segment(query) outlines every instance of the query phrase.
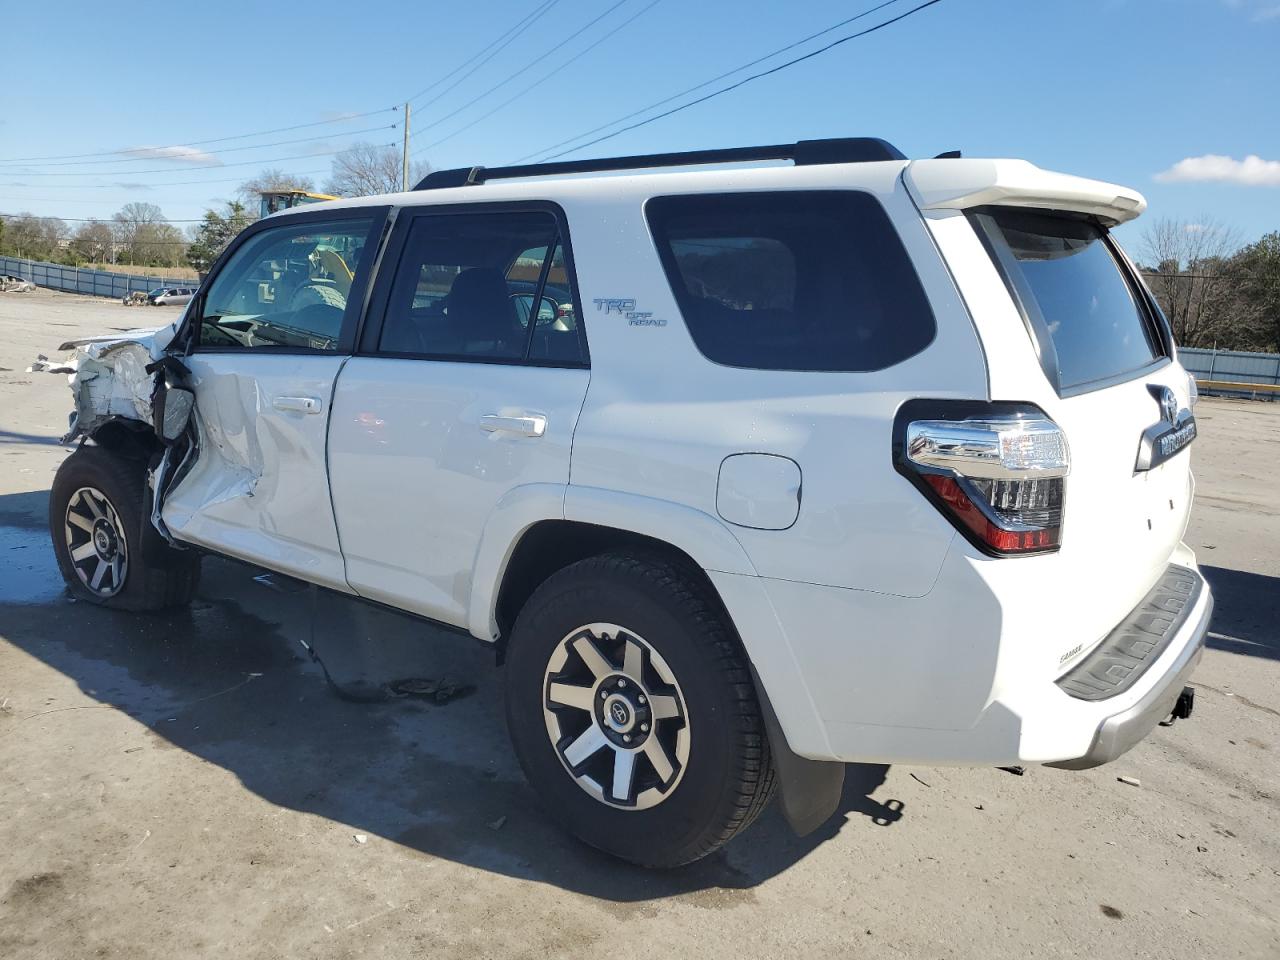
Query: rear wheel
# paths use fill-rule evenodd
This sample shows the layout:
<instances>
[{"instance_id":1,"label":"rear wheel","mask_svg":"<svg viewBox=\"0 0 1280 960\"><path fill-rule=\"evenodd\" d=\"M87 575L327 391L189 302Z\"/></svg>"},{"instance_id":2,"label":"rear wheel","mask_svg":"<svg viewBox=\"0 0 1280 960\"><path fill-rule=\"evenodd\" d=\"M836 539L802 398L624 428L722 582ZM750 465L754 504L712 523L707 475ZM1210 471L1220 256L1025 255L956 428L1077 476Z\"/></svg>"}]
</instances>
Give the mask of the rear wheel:
<instances>
[{"instance_id":1,"label":"rear wheel","mask_svg":"<svg viewBox=\"0 0 1280 960\"><path fill-rule=\"evenodd\" d=\"M704 588L677 566L661 559L607 554L576 563L554 575L535 592L520 613L512 633L507 662L507 710L510 733L522 767L550 813L565 829L597 848L644 866L673 867L708 855L748 825L766 805L774 787L768 743L745 658Z\"/></svg>"},{"instance_id":2,"label":"rear wheel","mask_svg":"<svg viewBox=\"0 0 1280 960\"><path fill-rule=\"evenodd\" d=\"M167 544L150 523L145 463L115 455L98 446L82 446L64 461L57 472L50 494L49 518L50 532L59 568L71 592L80 599L105 606L133 610L156 610L187 603L194 594L201 566L198 553L176 549Z\"/></svg>"}]
</instances>

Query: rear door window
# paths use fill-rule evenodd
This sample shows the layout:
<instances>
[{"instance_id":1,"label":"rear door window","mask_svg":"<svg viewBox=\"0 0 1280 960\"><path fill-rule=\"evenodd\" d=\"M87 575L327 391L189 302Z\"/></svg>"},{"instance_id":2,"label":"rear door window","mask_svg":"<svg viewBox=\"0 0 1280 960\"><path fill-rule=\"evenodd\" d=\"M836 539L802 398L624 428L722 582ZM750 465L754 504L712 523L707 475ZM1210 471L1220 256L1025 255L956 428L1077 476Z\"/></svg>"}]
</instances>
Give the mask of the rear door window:
<instances>
[{"instance_id":1,"label":"rear door window","mask_svg":"<svg viewBox=\"0 0 1280 960\"><path fill-rule=\"evenodd\" d=\"M1077 392L1092 384L1102 385L1142 370L1165 356L1156 320L1144 298L1129 278L1104 228L1085 218L1006 208L989 208L971 215L1039 342L1046 369L1060 391Z\"/></svg>"},{"instance_id":2,"label":"rear door window","mask_svg":"<svg viewBox=\"0 0 1280 960\"><path fill-rule=\"evenodd\" d=\"M790 191L661 197L648 202L646 212L667 277L691 335L700 351L713 362L742 368L817 371L872 371L887 368L921 351L933 338L936 328L929 302L906 252L884 209L872 195L854 191Z\"/></svg>"},{"instance_id":3,"label":"rear door window","mask_svg":"<svg viewBox=\"0 0 1280 960\"><path fill-rule=\"evenodd\" d=\"M390 294L377 349L379 353L411 358L581 366L587 362L586 344L578 323L558 218L546 210L420 214L413 216Z\"/></svg>"}]
</instances>

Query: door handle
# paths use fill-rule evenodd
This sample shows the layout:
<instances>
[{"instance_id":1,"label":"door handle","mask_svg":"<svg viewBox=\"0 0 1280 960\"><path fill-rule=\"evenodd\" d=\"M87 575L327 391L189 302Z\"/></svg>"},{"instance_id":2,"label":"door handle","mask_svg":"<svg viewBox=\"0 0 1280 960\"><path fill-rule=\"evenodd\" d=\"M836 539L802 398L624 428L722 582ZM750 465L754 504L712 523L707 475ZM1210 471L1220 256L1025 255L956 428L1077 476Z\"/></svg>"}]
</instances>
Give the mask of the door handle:
<instances>
[{"instance_id":1,"label":"door handle","mask_svg":"<svg viewBox=\"0 0 1280 960\"><path fill-rule=\"evenodd\" d=\"M485 415L480 418L480 427L487 432L500 432L535 438L543 436L546 428L547 418L541 415L517 416Z\"/></svg>"},{"instance_id":2,"label":"door handle","mask_svg":"<svg viewBox=\"0 0 1280 960\"><path fill-rule=\"evenodd\" d=\"M273 400L273 408L280 411L299 412L307 414L317 414L321 412L322 403L318 398L306 397L277 396Z\"/></svg>"}]
</instances>

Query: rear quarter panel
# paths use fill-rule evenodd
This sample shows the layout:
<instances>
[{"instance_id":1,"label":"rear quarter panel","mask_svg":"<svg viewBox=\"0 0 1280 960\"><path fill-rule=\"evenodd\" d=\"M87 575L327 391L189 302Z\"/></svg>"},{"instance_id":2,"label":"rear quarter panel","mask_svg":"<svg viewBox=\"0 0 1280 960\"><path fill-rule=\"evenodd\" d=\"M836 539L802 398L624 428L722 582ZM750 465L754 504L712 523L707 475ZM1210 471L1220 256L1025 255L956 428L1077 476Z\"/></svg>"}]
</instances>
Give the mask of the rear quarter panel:
<instances>
[{"instance_id":1,"label":"rear quarter panel","mask_svg":"<svg viewBox=\"0 0 1280 960\"><path fill-rule=\"evenodd\" d=\"M865 164L854 167L805 168L745 171L700 189L696 177L663 177L660 186L622 196L567 198L594 374L575 437L570 483L676 502L716 518L717 477L724 458L738 453L767 453L791 458L802 470L801 506L794 526L782 531L728 525L761 576L917 597L930 591L954 531L892 467L891 424L899 403L914 396L986 397L983 353L962 303L913 204L900 184L896 165ZM721 366L702 356L687 331L651 239L642 208L646 196L756 189L855 188L876 195L889 213L935 310L938 334L921 353L885 370L867 373L760 371ZM634 326L607 301L635 300L634 310L651 313L662 325Z\"/></svg>"}]
</instances>

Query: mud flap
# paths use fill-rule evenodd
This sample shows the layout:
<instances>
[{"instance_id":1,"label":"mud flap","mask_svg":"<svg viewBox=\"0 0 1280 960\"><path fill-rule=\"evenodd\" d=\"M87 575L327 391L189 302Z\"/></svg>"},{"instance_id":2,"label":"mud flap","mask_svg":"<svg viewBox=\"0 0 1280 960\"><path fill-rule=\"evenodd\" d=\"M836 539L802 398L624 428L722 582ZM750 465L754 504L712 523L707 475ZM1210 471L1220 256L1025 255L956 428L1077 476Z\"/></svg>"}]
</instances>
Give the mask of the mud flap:
<instances>
[{"instance_id":1,"label":"mud flap","mask_svg":"<svg viewBox=\"0 0 1280 960\"><path fill-rule=\"evenodd\" d=\"M790 749L776 714L753 666L751 671L767 732L784 815L795 834L801 838L815 831L836 812L842 796L845 776L845 764L831 761L815 761L797 755Z\"/></svg>"}]
</instances>

